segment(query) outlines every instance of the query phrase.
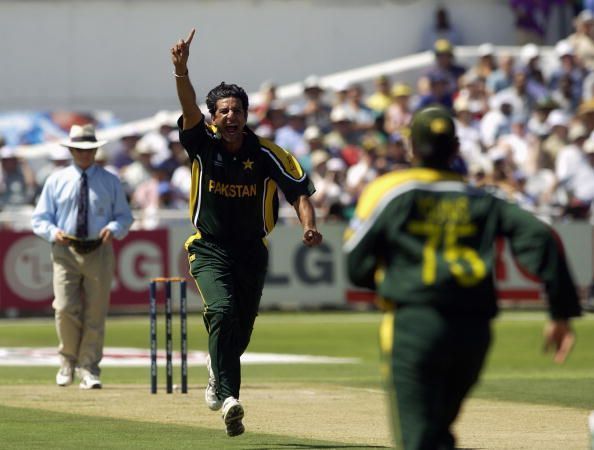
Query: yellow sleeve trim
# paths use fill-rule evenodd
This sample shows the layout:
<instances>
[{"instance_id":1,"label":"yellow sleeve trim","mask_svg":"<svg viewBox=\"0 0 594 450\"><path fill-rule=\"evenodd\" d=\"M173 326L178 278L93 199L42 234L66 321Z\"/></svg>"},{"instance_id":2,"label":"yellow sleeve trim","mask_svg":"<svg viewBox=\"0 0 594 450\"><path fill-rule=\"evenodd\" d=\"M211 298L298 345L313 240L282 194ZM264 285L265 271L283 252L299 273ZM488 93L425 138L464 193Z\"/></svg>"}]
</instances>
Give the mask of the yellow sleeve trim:
<instances>
[{"instance_id":1,"label":"yellow sleeve trim","mask_svg":"<svg viewBox=\"0 0 594 450\"><path fill-rule=\"evenodd\" d=\"M289 152L280 147L273 142L265 138L259 137L259 142L262 147L269 152L277 164L281 166L285 173L296 180L300 180L304 175L304 171L295 157Z\"/></svg>"}]
</instances>

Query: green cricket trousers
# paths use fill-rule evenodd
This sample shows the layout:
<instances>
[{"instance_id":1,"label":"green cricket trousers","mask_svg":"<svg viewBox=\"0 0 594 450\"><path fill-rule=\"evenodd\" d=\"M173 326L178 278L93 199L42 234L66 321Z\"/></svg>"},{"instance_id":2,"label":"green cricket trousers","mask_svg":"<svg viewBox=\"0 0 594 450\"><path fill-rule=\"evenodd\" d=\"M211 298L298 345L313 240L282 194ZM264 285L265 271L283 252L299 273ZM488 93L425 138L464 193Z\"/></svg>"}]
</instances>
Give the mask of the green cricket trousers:
<instances>
[{"instance_id":1,"label":"green cricket trousers","mask_svg":"<svg viewBox=\"0 0 594 450\"><path fill-rule=\"evenodd\" d=\"M455 448L455 440L450 428L459 412L463 400L478 379L491 341L490 322L489 318L465 317L441 312L430 306L407 306L386 313L380 331L380 341L383 357L383 368L387 381L396 448L408 450L449 450Z\"/></svg>"},{"instance_id":2,"label":"green cricket trousers","mask_svg":"<svg viewBox=\"0 0 594 450\"><path fill-rule=\"evenodd\" d=\"M248 346L257 314L264 284L268 262L268 250L263 240L259 239L245 242L224 243L203 237L193 241L189 247L190 271L196 282L204 304L203 318L209 337L208 344L212 367L218 387L218 396L222 400L230 396L239 398L241 379L240 358Z\"/></svg>"}]
</instances>

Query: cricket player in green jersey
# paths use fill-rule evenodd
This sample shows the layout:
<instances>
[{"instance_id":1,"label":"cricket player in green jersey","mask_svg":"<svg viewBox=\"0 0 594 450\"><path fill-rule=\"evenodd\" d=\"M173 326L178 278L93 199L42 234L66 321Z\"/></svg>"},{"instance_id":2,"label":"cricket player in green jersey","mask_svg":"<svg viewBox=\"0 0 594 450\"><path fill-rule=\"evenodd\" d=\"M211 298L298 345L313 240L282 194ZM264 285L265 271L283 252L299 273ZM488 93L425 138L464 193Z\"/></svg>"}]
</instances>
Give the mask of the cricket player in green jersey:
<instances>
[{"instance_id":1,"label":"cricket player in green jersey","mask_svg":"<svg viewBox=\"0 0 594 450\"><path fill-rule=\"evenodd\" d=\"M387 174L370 183L359 199L354 217L344 237L349 279L356 285L375 290L386 311L380 331L380 341L391 400L394 436L398 448L421 450L453 449L456 441L450 430L464 398L478 379L491 339L490 322L497 313L496 292L494 282L495 240L501 237L507 240L518 263L543 281L546 291L551 319L545 329L546 346L555 347L555 361L563 362L575 341L569 318L580 315L579 299L559 239L550 227L516 205L485 191L468 185L461 176L448 168L458 149L454 123L449 113L441 107L433 106L418 111L413 118L410 129L415 168Z\"/></svg>"},{"instance_id":2,"label":"cricket player in green jersey","mask_svg":"<svg viewBox=\"0 0 594 450\"><path fill-rule=\"evenodd\" d=\"M303 227L303 243L307 246L318 246L323 238L316 228L315 213L309 198L315 191L314 186L293 155L266 139L257 136L247 126L248 98L244 90L237 85L222 83L209 92L206 101L213 123L206 126L204 117L197 105L195 92L189 78L187 64L189 48L196 30L192 30L186 40L180 40L171 50L178 97L182 108L182 116L178 121L181 142L190 156L192 185L189 206L191 219L196 231L186 242L190 264L190 271L195 280L204 303L204 322L209 335L209 356L207 360L209 379L204 399L211 410L221 410L228 436L237 436L244 432L244 407L239 401L241 378L240 358L248 346L258 309L264 283L268 260L265 238L274 228L278 215L278 188L293 206Z\"/></svg>"}]
</instances>

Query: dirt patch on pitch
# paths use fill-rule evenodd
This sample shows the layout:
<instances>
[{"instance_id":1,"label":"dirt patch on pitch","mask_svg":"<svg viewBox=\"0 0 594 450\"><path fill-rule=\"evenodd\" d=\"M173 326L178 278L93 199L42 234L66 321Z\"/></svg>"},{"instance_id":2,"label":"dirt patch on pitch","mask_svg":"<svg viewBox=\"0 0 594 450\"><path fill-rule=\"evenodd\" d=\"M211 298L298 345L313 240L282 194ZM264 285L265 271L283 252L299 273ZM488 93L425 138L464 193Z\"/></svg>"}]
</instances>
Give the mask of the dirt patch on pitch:
<instances>
[{"instance_id":1,"label":"dirt patch on pitch","mask_svg":"<svg viewBox=\"0 0 594 450\"><path fill-rule=\"evenodd\" d=\"M242 400L246 408L245 424L247 431L376 446L391 446L391 440L384 392L376 390L331 386L292 384L248 385L242 388ZM151 422L171 423L224 430L219 413L208 410L203 402L203 386L191 387L189 395L149 394L146 386L126 385L110 385L101 390L82 391L76 386L61 388L50 386L0 386L0 404L11 406ZM491 449L580 449L588 446L587 412L576 409L479 400L470 400L466 405L456 428L460 448Z\"/></svg>"}]
</instances>

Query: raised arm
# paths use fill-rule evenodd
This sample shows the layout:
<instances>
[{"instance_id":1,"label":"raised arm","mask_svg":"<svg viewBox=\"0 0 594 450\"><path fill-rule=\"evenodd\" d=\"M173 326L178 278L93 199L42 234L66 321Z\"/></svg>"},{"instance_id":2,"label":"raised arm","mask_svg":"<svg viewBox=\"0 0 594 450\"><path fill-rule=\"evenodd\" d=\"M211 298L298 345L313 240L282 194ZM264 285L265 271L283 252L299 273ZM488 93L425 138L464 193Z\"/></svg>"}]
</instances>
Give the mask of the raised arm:
<instances>
[{"instance_id":1,"label":"raised arm","mask_svg":"<svg viewBox=\"0 0 594 450\"><path fill-rule=\"evenodd\" d=\"M323 239L322 234L317 231L315 216L315 211L307 195L301 195L292 203L297 213L299 219L303 227L304 232L303 237L303 242L306 246L311 247L319 245Z\"/></svg>"},{"instance_id":2,"label":"raised arm","mask_svg":"<svg viewBox=\"0 0 594 450\"><path fill-rule=\"evenodd\" d=\"M171 49L171 53L177 92L182 110L183 120L183 129L189 129L195 126L202 118L202 114L196 102L196 95L190 80L187 65L189 54L189 48L195 33L195 29L192 29L185 41L181 38Z\"/></svg>"}]
</instances>

